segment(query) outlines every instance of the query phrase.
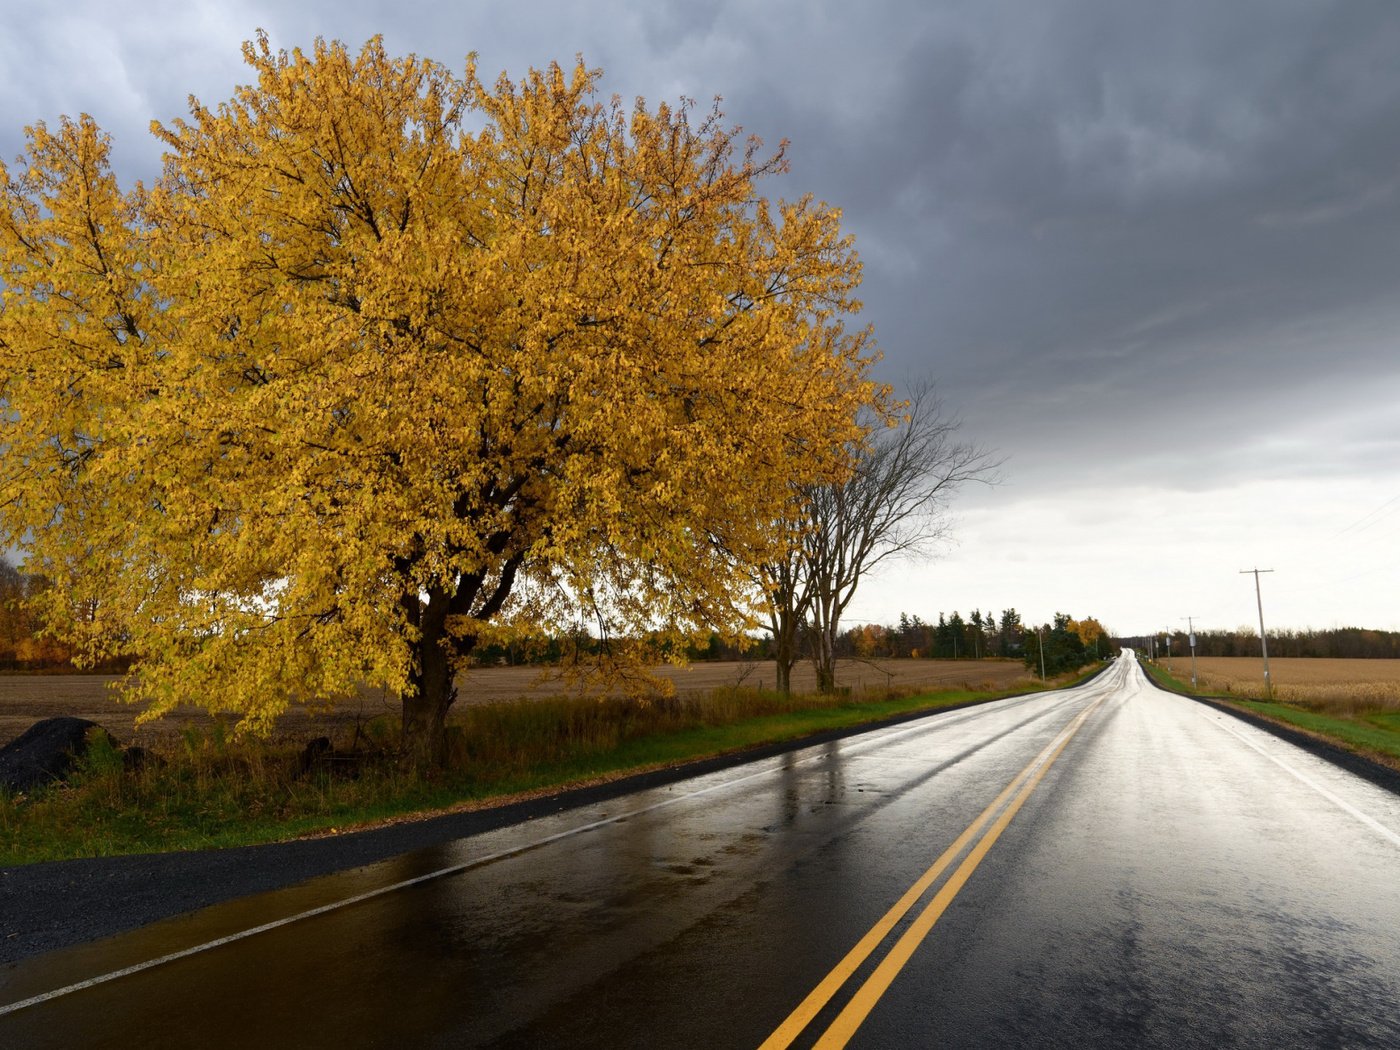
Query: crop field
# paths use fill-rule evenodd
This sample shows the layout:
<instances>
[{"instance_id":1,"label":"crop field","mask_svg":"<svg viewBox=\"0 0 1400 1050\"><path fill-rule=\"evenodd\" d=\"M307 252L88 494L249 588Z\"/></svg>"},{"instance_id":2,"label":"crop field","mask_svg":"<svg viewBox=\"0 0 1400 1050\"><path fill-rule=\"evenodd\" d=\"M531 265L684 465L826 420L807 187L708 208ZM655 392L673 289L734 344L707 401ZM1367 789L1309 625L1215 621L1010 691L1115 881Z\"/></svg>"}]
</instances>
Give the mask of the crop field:
<instances>
[{"instance_id":1,"label":"crop field","mask_svg":"<svg viewBox=\"0 0 1400 1050\"><path fill-rule=\"evenodd\" d=\"M1276 700L1335 715L1350 715L1380 711L1400 711L1400 660L1369 659L1271 658L1269 662ZM1203 690L1228 692L1241 697L1264 697L1262 659L1255 657L1198 657L1196 661L1198 682ZM1177 655L1171 658L1171 670L1178 678L1189 681L1191 658Z\"/></svg>"},{"instance_id":2,"label":"crop field","mask_svg":"<svg viewBox=\"0 0 1400 1050\"><path fill-rule=\"evenodd\" d=\"M136 727L139 708L123 703L111 687L120 678L100 675L0 675L0 746L14 738L39 719L62 715L82 717L101 724L122 741L147 745L168 740L190 727L207 728L213 723L209 716L193 709L176 712L159 721ZM838 662L837 682L857 699L867 694L882 695L888 689L910 690L963 688L1002 690L1033 682L1020 662L1008 660L954 661L902 659ZM467 705L570 695L574 690L558 672L547 668L493 667L474 669L460 679L457 711ZM327 710L295 706L279 721L278 737L304 740L386 714L397 715L398 704L378 691L365 690ZM772 662L728 661L656 668L654 674L674 682L679 695L702 695L727 688L774 689L776 678ZM809 664L803 663L793 669L793 689L799 692L815 690L815 676Z\"/></svg>"}]
</instances>

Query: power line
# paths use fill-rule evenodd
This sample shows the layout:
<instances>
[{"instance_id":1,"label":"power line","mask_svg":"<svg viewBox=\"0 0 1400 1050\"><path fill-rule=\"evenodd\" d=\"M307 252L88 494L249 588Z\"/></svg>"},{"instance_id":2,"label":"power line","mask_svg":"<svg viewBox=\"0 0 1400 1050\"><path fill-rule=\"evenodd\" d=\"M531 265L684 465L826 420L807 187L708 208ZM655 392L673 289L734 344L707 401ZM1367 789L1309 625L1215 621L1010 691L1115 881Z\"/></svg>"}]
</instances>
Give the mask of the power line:
<instances>
[{"instance_id":1,"label":"power line","mask_svg":"<svg viewBox=\"0 0 1400 1050\"><path fill-rule=\"evenodd\" d=\"M1377 566L1370 566L1366 570L1343 577L1328 579L1315 583L1299 585L1285 588L1284 594L1300 594L1325 588L1332 588L1339 584L1351 582L1358 579L1374 579L1377 574L1396 568L1400 568L1400 561L1396 561Z\"/></svg>"},{"instance_id":2,"label":"power line","mask_svg":"<svg viewBox=\"0 0 1400 1050\"><path fill-rule=\"evenodd\" d=\"M1396 495L1371 511L1365 514L1337 532L1332 534L1329 539L1335 539L1360 526L1369 519L1377 515L1392 505L1400 501L1400 495ZM1372 522L1363 527L1363 531L1378 522Z\"/></svg>"}]
</instances>

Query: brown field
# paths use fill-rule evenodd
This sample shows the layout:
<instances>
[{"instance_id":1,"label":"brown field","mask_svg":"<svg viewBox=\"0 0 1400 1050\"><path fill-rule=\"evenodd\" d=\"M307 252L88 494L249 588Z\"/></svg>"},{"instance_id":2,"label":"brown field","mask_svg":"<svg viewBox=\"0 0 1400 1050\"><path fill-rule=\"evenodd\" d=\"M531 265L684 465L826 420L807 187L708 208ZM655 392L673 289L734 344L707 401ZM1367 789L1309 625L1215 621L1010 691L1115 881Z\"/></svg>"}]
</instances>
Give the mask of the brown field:
<instances>
[{"instance_id":1,"label":"brown field","mask_svg":"<svg viewBox=\"0 0 1400 1050\"><path fill-rule=\"evenodd\" d=\"M1354 714L1361 711L1400 710L1400 660L1370 659L1271 658L1269 662L1276 699L1338 714ZM1197 657L1197 680L1204 690L1234 693L1239 696L1262 698L1264 694L1262 659L1256 657ZM1179 678L1189 681L1191 658L1177 655L1171 659L1171 670Z\"/></svg>"},{"instance_id":2,"label":"brown field","mask_svg":"<svg viewBox=\"0 0 1400 1050\"><path fill-rule=\"evenodd\" d=\"M140 709L123 703L109 687L120 678L100 675L0 675L0 745L13 739L41 718L65 715L87 718L106 727L122 741L149 744L176 736L183 728L210 726L211 718L197 711L182 711L138 728L134 723ZM838 685L850 688L854 695L889 688L951 688L1008 689L1032 680L1021 663L1008 660L952 661L902 659L838 662ZM474 669L459 681L460 705L569 694L570 689L556 672L537 668L493 667ZM701 694L725 687L774 688L776 670L771 662L730 661L657 668L655 674L673 681L679 694ZM393 700L375 691L366 690L328 711L314 711L298 706L288 711L279 724L279 737L304 739L398 710ZM798 691L815 690L815 677L810 665L804 663L793 669L793 688Z\"/></svg>"}]
</instances>

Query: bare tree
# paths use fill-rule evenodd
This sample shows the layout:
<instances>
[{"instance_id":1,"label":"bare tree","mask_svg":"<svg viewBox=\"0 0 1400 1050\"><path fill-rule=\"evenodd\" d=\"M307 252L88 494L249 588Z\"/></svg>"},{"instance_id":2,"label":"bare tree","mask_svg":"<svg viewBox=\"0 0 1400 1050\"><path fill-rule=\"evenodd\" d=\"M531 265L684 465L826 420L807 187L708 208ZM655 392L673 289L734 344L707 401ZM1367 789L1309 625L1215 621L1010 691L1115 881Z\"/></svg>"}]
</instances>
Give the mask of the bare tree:
<instances>
[{"instance_id":1,"label":"bare tree","mask_svg":"<svg viewBox=\"0 0 1400 1050\"><path fill-rule=\"evenodd\" d=\"M956 440L962 421L945 413L933 383L921 383L913 389L902 417L890 429L878 429L852 451L853 469L845 482L804 488L794 553L786 565L768 566L769 619L773 627L780 690L786 686L797 651L797 631L805 633L821 692L835 689L835 644L840 622L862 579L887 558L930 553L948 534L952 523L947 511L953 494L966 482L995 483L1001 461L985 448Z\"/></svg>"},{"instance_id":2,"label":"bare tree","mask_svg":"<svg viewBox=\"0 0 1400 1050\"><path fill-rule=\"evenodd\" d=\"M797 660L812 596L807 562L805 509L807 503L805 490L794 503L797 513L784 526L791 531L784 558L760 564L756 580L766 598L765 604L773 640L773 652L776 668L776 690L785 696L791 692L791 671Z\"/></svg>"}]
</instances>

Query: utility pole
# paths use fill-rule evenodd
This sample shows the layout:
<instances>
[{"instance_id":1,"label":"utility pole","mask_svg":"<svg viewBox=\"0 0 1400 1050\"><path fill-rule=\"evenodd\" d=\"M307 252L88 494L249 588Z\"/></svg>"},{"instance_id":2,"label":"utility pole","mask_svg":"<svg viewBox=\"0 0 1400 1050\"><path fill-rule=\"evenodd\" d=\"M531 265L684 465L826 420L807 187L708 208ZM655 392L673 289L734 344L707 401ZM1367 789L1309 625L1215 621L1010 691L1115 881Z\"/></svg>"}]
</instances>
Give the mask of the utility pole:
<instances>
[{"instance_id":1,"label":"utility pole","mask_svg":"<svg viewBox=\"0 0 1400 1050\"><path fill-rule=\"evenodd\" d=\"M1167 671L1170 675L1171 669L1171 632L1168 628L1165 634L1166 662Z\"/></svg>"},{"instance_id":2,"label":"utility pole","mask_svg":"<svg viewBox=\"0 0 1400 1050\"><path fill-rule=\"evenodd\" d=\"M1261 647L1266 694L1266 699L1272 699L1272 685L1268 661L1267 644L1262 607L1262 601L1259 578L1259 574L1275 571L1271 569L1262 569L1255 568L1251 570L1241 570L1240 574L1253 574L1256 582L1256 596L1258 608L1260 627Z\"/></svg>"},{"instance_id":3,"label":"utility pole","mask_svg":"<svg viewBox=\"0 0 1400 1050\"><path fill-rule=\"evenodd\" d=\"M1037 628L1041 676L1043 682L1046 678L1043 645L1043 628Z\"/></svg>"},{"instance_id":4,"label":"utility pole","mask_svg":"<svg viewBox=\"0 0 1400 1050\"><path fill-rule=\"evenodd\" d=\"M1192 666L1191 679L1193 690L1197 688L1196 655L1195 656L1196 642L1194 632L1192 616L1187 616L1188 626L1188 638L1191 654L1191 662Z\"/></svg>"}]
</instances>

